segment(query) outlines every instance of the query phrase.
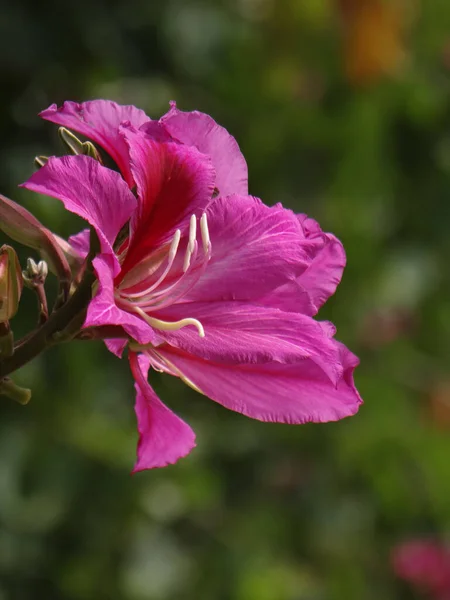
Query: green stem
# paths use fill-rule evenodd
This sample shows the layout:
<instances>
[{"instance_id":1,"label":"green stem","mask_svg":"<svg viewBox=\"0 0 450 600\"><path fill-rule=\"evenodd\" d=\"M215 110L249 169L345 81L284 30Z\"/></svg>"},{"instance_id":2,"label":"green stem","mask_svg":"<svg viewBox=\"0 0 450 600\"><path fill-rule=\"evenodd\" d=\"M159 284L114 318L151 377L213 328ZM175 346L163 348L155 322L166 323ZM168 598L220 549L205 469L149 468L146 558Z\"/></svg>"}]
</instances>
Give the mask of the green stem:
<instances>
[{"instance_id":1,"label":"green stem","mask_svg":"<svg viewBox=\"0 0 450 600\"><path fill-rule=\"evenodd\" d=\"M41 325L47 321L49 316L48 307L45 289L43 283L38 283L35 287L35 291L37 296L38 302L39 318L38 316L39 321L39 325Z\"/></svg>"},{"instance_id":2,"label":"green stem","mask_svg":"<svg viewBox=\"0 0 450 600\"><path fill-rule=\"evenodd\" d=\"M105 326L90 327L86 328L81 331L77 332L75 339L84 341L114 339L124 339L129 340L130 338L129 334L126 333L121 326L109 325Z\"/></svg>"},{"instance_id":3,"label":"green stem","mask_svg":"<svg viewBox=\"0 0 450 600\"><path fill-rule=\"evenodd\" d=\"M5 321L0 323L0 359L4 357L9 357L13 355L14 349L14 338L13 333L11 330L9 322Z\"/></svg>"},{"instance_id":4,"label":"green stem","mask_svg":"<svg viewBox=\"0 0 450 600\"><path fill-rule=\"evenodd\" d=\"M89 266L85 272L82 281L77 289L67 302L51 315L48 320L43 324L24 341L18 341L14 354L10 357L6 358L0 362L0 380L11 373L17 370L29 362L51 345L58 341L58 335L66 329L74 319L82 314L86 311L92 296L92 286L95 280L95 276L88 262Z\"/></svg>"}]
</instances>

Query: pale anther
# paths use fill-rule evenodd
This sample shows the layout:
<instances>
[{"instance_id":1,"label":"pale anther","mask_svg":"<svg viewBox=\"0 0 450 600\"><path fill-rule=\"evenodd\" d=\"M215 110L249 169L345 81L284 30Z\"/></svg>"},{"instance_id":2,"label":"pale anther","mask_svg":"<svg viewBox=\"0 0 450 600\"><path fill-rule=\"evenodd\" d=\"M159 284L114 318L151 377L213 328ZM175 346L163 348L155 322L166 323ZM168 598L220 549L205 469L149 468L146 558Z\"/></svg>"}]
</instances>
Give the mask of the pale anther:
<instances>
[{"instance_id":1,"label":"pale anther","mask_svg":"<svg viewBox=\"0 0 450 600\"><path fill-rule=\"evenodd\" d=\"M186 272L190 265L191 256L194 251L196 242L197 223L197 219L195 215L192 215L190 219L189 234L189 238L184 259L183 268L183 272Z\"/></svg>"},{"instance_id":2,"label":"pale anther","mask_svg":"<svg viewBox=\"0 0 450 600\"><path fill-rule=\"evenodd\" d=\"M181 232L178 228L175 232L173 239L170 246L169 253L169 258L173 260L176 254L181 237Z\"/></svg>"},{"instance_id":3,"label":"pale anther","mask_svg":"<svg viewBox=\"0 0 450 600\"><path fill-rule=\"evenodd\" d=\"M195 215L196 214L193 214L190 219L189 234L189 246L192 247L196 238L197 223L197 219Z\"/></svg>"},{"instance_id":4,"label":"pale anther","mask_svg":"<svg viewBox=\"0 0 450 600\"><path fill-rule=\"evenodd\" d=\"M207 222L207 216L204 212L200 220L201 238L202 236L203 249L205 254L209 254L211 246L209 232Z\"/></svg>"}]
</instances>

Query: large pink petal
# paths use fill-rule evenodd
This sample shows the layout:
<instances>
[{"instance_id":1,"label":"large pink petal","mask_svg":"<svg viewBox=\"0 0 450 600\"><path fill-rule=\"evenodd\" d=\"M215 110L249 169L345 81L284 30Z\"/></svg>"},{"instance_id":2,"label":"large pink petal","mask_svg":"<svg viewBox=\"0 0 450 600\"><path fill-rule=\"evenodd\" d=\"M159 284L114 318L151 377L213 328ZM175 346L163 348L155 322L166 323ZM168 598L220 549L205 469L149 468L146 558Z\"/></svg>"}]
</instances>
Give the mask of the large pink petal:
<instances>
[{"instance_id":1,"label":"large pink petal","mask_svg":"<svg viewBox=\"0 0 450 600\"><path fill-rule=\"evenodd\" d=\"M359 360L340 344L341 360L344 372L342 377L336 386L332 384L328 376L311 359L305 359L293 364L270 363L253 365L247 364L234 366L205 361L166 344L156 349L158 355L187 382L191 384L212 399L230 409L258 420L293 424L334 421L353 415L357 412L362 401L353 383L353 371Z\"/></svg>"},{"instance_id":2,"label":"large pink petal","mask_svg":"<svg viewBox=\"0 0 450 600\"><path fill-rule=\"evenodd\" d=\"M136 208L136 200L126 184L119 174L102 166L94 159L84 156L65 156L60 158L50 158L45 166L34 173L22 186L38 193L58 198L63 202L66 209L78 215L87 221L95 230L100 240L102 253L113 255L112 246L120 230L129 219Z\"/></svg>"},{"instance_id":3,"label":"large pink petal","mask_svg":"<svg viewBox=\"0 0 450 600\"><path fill-rule=\"evenodd\" d=\"M307 290L300 284L301 276L281 285L260 297L259 300L262 303L287 312L298 312L305 315L312 316L317 314L317 308Z\"/></svg>"},{"instance_id":4,"label":"large pink petal","mask_svg":"<svg viewBox=\"0 0 450 600\"><path fill-rule=\"evenodd\" d=\"M346 263L346 256L343 246L339 240L330 234L321 234L322 248L317 252L307 270L303 273L299 279L299 283L308 293L317 312L327 299L335 293L337 287L341 280L343 271Z\"/></svg>"},{"instance_id":5,"label":"large pink petal","mask_svg":"<svg viewBox=\"0 0 450 600\"><path fill-rule=\"evenodd\" d=\"M295 313L287 313L268 307L233 301L220 303L185 303L172 306L152 316L169 321L175 321L188 317L197 319L203 326L206 337L200 338L197 329L191 325L174 332L162 331L159 335L170 344L200 358L217 363L240 364L259 364L271 362L295 363L308 358L321 367L333 383L337 383L342 376L343 370L340 360L340 351L338 345L328 334L328 330L308 316Z\"/></svg>"},{"instance_id":6,"label":"large pink petal","mask_svg":"<svg viewBox=\"0 0 450 600\"><path fill-rule=\"evenodd\" d=\"M133 106L123 106L107 100L93 100L81 104L67 101L59 108L55 103L40 113L41 117L54 123L67 127L84 135L98 144L113 158L130 187L134 186L129 164L128 147L119 132L119 126L123 121L128 121L138 129L143 123L150 121L149 117L141 110Z\"/></svg>"},{"instance_id":7,"label":"large pink petal","mask_svg":"<svg viewBox=\"0 0 450 600\"><path fill-rule=\"evenodd\" d=\"M128 267L133 265L151 249L169 237L174 227L194 213L201 213L211 199L214 187L214 170L209 159L193 148L173 143L160 143L141 132L130 127L121 129L129 144L132 173L137 185L139 199L138 208L131 222L132 236L123 269L125 273Z\"/></svg>"},{"instance_id":8,"label":"large pink petal","mask_svg":"<svg viewBox=\"0 0 450 600\"><path fill-rule=\"evenodd\" d=\"M212 248L212 257L204 274L185 299L187 301L258 300L287 282L295 281L308 267L315 246L303 238L301 229L294 213L279 206L268 207L254 197L233 195L226 198L218 198L209 205L206 211Z\"/></svg>"},{"instance_id":9,"label":"large pink petal","mask_svg":"<svg viewBox=\"0 0 450 600\"><path fill-rule=\"evenodd\" d=\"M305 239L313 250L308 267L294 280L286 283L272 291L261 299L263 302L287 311L298 311L312 316L316 314L329 297L334 294L341 279L346 262L346 255L342 244L335 236L322 232L317 222L303 215L297 216L303 230Z\"/></svg>"},{"instance_id":10,"label":"large pink petal","mask_svg":"<svg viewBox=\"0 0 450 600\"><path fill-rule=\"evenodd\" d=\"M235 139L228 133L226 129L219 125L208 115L197 111L189 112L178 111L173 101L170 111L159 120L173 138L185 144L194 146L203 153L211 157L213 165L216 171L216 185L221 195L239 194L248 195L248 174L246 161ZM141 128L146 131L149 127L144 124Z\"/></svg>"},{"instance_id":11,"label":"large pink petal","mask_svg":"<svg viewBox=\"0 0 450 600\"><path fill-rule=\"evenodd\" d=\"M138 424L139 440L137 451L137 460L133 472L158 467L163 467L174 463L191 452L195 445L195 435L190 427L162 403L147 381L149 366L149 359L142 355L138 356L134 353L130 353L130 365L135 379L136 399L135 410Z\"/></svg>"},{"instance_id":12,"label":"large pink petal","mask_svg":"<svg viewBox=\"0 0 450 600\"><path fill-rule=\"evenodd\" d=\"M99 255L92 261L98 278L98 289L96 294L89 305L85 322L83 327L97 327L109 325L122 326L125 331L135 340L140 344L157 343L158 339L153 329L139 316L123 310L116 305L114 294L113 263L112 257L107 255Z\"/></svg>"}]
</instances>

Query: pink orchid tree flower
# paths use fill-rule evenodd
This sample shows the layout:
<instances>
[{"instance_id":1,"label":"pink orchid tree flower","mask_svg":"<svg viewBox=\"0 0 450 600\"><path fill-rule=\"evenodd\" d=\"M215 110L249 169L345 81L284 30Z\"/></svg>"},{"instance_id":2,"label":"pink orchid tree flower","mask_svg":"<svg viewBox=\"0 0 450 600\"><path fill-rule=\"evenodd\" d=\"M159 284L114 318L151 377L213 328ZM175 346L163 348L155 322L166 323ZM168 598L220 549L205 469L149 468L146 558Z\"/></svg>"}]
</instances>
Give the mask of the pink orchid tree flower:
<instances>
[{"instance_id":1,"label":"pink orchid tree flower","mask_svg":"<svg viewBox=\"0 0 450 600\"><path fill-rule=\"evenodd\" d=\"M419 540L405 542L396 547L392 555L393 568L397 576L411 584L415 588L430 595L434 600L450 600L450 548L434 540Z\"/></svg>"},{"instance_id":2,"label":"pink orchid tree flower","mask_svg":"<svg viewBox=\"0 0 450 600\"><path fill-rule=\"evenodd\" d=\"M89 137L114 158L120 174L83 155L52 158L23 185L30 190L60 199L68 210L84 218L96 232L102 249L93 261L97 279L84 328L120 327L128 339L106 339L107 347L120 357L126 344L137 395L135 408L140 436L135 471L172 464L190 452L195 445L194 431L159 400L147 380L149 368L181 378L186 384L228 408L259 420L294 424L333 421L355 414L361 402L352 377L359 360L342 344L334 339L334 325L312 318L338 285L345 265L345 253L338 239L323 232L315 221L277 205L270 208L248 194L246 162L234 138L205 113L179 111L173 102L168 113L156 122L134 107L101 100L81 104L66 102L60 109L53 105L40 116ZM89 250L89 230L70 238L72 250L85 257Z\"/></svg>"}]
</instances>

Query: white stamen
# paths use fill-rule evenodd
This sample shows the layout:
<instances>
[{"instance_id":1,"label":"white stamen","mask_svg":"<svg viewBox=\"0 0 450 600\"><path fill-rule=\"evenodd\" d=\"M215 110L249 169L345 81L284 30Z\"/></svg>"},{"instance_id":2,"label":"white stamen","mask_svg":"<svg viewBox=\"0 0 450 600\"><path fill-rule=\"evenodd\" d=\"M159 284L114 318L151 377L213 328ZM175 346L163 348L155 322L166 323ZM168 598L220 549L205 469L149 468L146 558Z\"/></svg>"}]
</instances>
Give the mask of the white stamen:
<instances>
[{"instance_id":1,"label":"white stamen","mask_svg":"<svg viewBox=\"0 0 450 600\"><path fill-rule=\"evenodd\" d=\"M151 295L151 297L147 297L142 299L146 307L149 302L149 306L160 303L161 298L166 298L165 302L169 300L169 304L172 304L175 300L172 295L173 291L179 288L181 284L188 276L188 271L182 273L180 277L174 281L170 285L155 291ZM195 261L197 254L197 249L198 245L196 241L194 245L194 251L191 260ZM170 298L168 297L170 292Z\"/></svg>"},{"instance_id":2,"label":"white stamen","mask_svg":"<svg viewBox=\"0 0 450 600\"><path fill-rule=\"evenodd\" d=\"M166 256L167 263L162 273L155 282L145 289L135 292L126 289L129 285L123 282L115 295L117 301L122 308L138 313L144 320L152 326L163 330L177 330L188 325L192 325L196 327L201 338L205 336L202 324L197 319L187 318L173 323L159 320L148 315L150 311L162 309L173 304L190 291L203 274L211 257L211 246L206 213L203 214L200 220L200 229L204 254L202 259L196 263L198 249L197 234L197 215L192 215L190 220L188 240L183 263L183 270L177 272L171 282L164 282L172 267L178 251L181 238L181 231L177 229L171 242L169 250ZM153 278L153 273L161 268L164 257L154 271L148 270L144 286ZM140 267L140 273L146 273L145 260ZM164 249L161 248L159 256L164 255ZM196 264L193 270L189 270L192 264ZM154 263L150 262L150 266Z\"/></svg>"},{"instance_id":3,"label":"white stamen","mask_svg":"<svg viewBox=\"0 0 450 600\"><path fill-rule=\"evenodd\" d=\"M189 236L189 247L192 247L196 238L197 222L197 220L195 214L193 214L190 219Z\"/></svg>"},{"instance_id":4,"label":"white stamen","mask_svg":"<svg viewBox=\"0 0 450 600\"><path fill-rule=\"evenodd\" d=\"M190 260L195 248L196 242L197 223L197 219L195 215L192 215L190 219L189 234L189 239L184 260L183 268L183 272L186 272L190 265Z\"/></svg>"},{"instance_id":5,"label":"white stamen","mask_svg":"<svg viewBox=\"0 0 450 600\"><path fill-rule=\"evenodd\" d=\"M171 268L176 255L181 237L181 232L178 228L175 233L169 249L168 256L168 262L163 272L156 282L154 283L148 288L145 291L136 293L128 293L122 295L131 299L135 299L144 297L157 288L163 281L166 277Z\"/></svg>"},{"instance_id":6,"label":"white stamen","mask_svg":"<svg viewBox=\"0 0 450 600\"><path fill-rule=\"evenodd\" d=\"M169 260L170 258L173 260L176 254L181 237L181 232L178 228L175 232L169 251Z\"/></svg>"},{"instance_id":7,"label":"white stamen","mask_svg":"<svg viewBox=\"0 0 450 600\"><path fill-rule=\"evenodd\" d=\"M204 329L201 323L197 319L191 318L186 318L175 322L171 322L163 321L153 317L151 317L138 307L134 307L133 310L138 314L151 326L157 329L164 331L176 331L186 326L192 325L196 327L201 338L205 337Z\"/></svg>"},{"instance_id":8,"label":"white stamen","mask_svg":"<svg viewBox=\"0 0 450 600\"><path fill-rule=\"evenodd\" d=\"M151 344L141 345L134 341L129 343L129 349L134 352L144 352L150 359L152 367L155 370L162 373L168 373L181 379L185 383L200 394L205 395L203 391L186 376L170 361L166 358L162 357Z\"/></svg>"},{"instance_id":9,"label":"white stamen","mask_svg":"<svg viewBox=\"0 0 450 600\"><path fill-rule=\"evenodd\" d=\"M207 220L207 216L204 212L200 220L200 225L203 248L205 255L209 254L211 250L211 245L208 227Z\"/></svg>"},{"instance_id":10,"label":"white stamen","mask_svg":"<svg viewBox=\"0 0 450 600\"><path fill-rule=\"evenodd\" d=\"M209 254L205 255L199 266L191 273L183 273L182 277L172 285L159 293L157 298L155 294L153 297L154 302L144 308L147 309L159 310L176 302L182 297L188 294L202 276L206 269L211 256L210 252ZM186 282L187 286L182 285L183 282L188 275L189 277ZM194 257L194 261L197 251L197 243Z\"/></svg>"},{"instance_id":11,"label":"white stamen","mask_svg":"<svg viewBox=\"0 0 450 600\"><path fill-rule=\"evenodd\" d=\"M173 371L176 376L177 374L179 378L190 387L199 393L205 395L203 391L186 376L169 360L160 356L157 351L153 350L151 354L155 355Z\"/></svg>"}]
</instances>

